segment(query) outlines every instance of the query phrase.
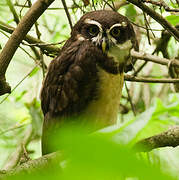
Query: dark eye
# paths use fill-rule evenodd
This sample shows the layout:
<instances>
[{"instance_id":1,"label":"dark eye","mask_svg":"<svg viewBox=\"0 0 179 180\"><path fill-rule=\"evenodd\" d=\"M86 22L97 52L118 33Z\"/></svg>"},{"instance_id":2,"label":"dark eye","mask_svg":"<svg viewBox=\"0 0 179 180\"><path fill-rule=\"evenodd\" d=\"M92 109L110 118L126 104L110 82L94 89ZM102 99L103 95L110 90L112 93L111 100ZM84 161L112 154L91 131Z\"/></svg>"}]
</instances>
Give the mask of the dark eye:
<instances>
[{"instance_id":1,"label":"dark eye","mask_svg":"<svg viewBox=\"0 0 179 180\"><path fill-rule=\"evenodd\" d=\"M119 27L113 27L115 28L111 29L110 34L115 38L119 37L120 35L120 31Z\"/></svg>"},{"instance_id":2,"label":"dark eye","mask_svg":"<svg viewBox=\"0 0 179 180\"><path fill-rule=\"evenodd\" d=\"M99 28L95 25L93 25L89 27L88 30L89 34L93 36L96 36L99 32Z\"/></svg>"}]
</instances>

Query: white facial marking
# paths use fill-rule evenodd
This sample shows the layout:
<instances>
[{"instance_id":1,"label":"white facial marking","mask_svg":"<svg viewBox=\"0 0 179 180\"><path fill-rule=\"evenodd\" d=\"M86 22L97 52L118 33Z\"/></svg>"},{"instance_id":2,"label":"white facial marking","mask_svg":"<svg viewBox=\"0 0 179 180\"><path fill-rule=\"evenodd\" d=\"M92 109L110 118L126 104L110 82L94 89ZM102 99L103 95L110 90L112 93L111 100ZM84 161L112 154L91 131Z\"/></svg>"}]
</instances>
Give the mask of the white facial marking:
<instances>
[{"instance_id":1,"label":"white facial marking","mask_svg":"<svg viewBox=\"0 0 179 180\"><path fill-rule=\"evenodd\" d=\"M94 20L88 19L87 18L84 22L87 24L90 24L98 26L99 30L102 31L103 30L101 24L98 22Z\"/></svg>"},{"instance_id":2,"label":"white facial marking","mask_svg":"<svg viewBox=\"0 0 179 180\"><path fill-rule=\"evenodd\" d=\"M79 41L84 41L86 39L84 37L80 36L78 38Z\"/></svg>"},{"instance_id":3,"label":"white facial marking","mask_svg":"<svg viewBox=\"0 0 179 180\"><path fill-rule=\"evenodd\" d=\"M123 21L122 24L123 27L126 27L127 25L127 23Z\"/></svg>"},{"instance_id":4,"label":"white facial marking","mask_svg":"<svg viewBox=\"0 0 179 180\"><path fill-rule=\"evenodd\" d=\"M109 57L113 57L115 61L122 62L123 62L128 58L130 54L130 50L132 49L132 45L131 40L126 41L125 43L117 45L111 48L110 49L108 53L108 54Z\"/></svg>"},{"instance_id":5,"label":"white facial marking","mask_svg":"<svg viewBox=\"0 0 179 180\"><path fill-rule=\"evenodd\" d=\"M109 31L115 27L121 27L123 25L120 23L116 23L118 24L115 24L112 26L111 27L109 30Z\"/></svg>"}]
</instances>

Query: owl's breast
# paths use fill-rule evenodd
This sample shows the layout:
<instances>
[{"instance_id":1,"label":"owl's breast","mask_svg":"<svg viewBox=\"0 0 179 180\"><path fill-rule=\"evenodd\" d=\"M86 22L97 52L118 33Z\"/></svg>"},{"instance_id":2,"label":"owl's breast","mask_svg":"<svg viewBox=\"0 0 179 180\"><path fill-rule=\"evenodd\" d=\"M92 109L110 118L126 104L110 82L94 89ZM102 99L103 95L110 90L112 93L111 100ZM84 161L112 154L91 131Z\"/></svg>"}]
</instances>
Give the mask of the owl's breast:
<instances>
[{"instance_id":1,"label":"owl's breast","mask_svg":"<svg viewBox=\"0 0 179 180\"><path fill-rule=\"evenodd\" d=\"M111 125L116 123L118 114L120 100L123 83L124 76L123 73L119 74L111 74L100 68L98 74L99 78L99 82L98 82L96 91L97 91L96 95L97 97L91 101L83 113L82 117L89 118L92 123L92 125L94 125L96 129L105 127L106 126Z\"/></svg>"}]
</instances>

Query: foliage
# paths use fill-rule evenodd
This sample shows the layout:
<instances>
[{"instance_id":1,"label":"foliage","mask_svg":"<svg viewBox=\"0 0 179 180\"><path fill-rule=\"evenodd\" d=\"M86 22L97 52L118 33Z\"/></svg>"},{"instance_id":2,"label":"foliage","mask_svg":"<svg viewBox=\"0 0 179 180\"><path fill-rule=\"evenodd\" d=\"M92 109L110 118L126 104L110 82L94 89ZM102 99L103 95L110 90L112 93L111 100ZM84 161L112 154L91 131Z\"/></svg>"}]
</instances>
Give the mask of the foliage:
<instances>
[{"instance_id":1,"label":"foliage","mask_svg":"<svg viewBox=\"0 0 179 180\"><path fill-rule=\"evenodd\" d=\"M133 116L127 91L124 89L121 101L119 120L117 125L103 129L88 136L80 129L72 128L66 129L59 135L62 143L62 147L66 150L68 160L61 163L60 167L55 165L40 172L35 172L32 176L22 175L10 179L42 179L70 179L128 179L135 179L136 176L140 179L172 179L171 175L165 175L170 173L175 179L179 179L177 167L179 164L178 148L166 148L154 150L149 153L141 153L136 155L130 150L138 140L154 135L167 129L172 125L179 125L179 95L173 92L172 85L126 83L129 89L129 93L138 116ZM47 70L41 65L43 61L47 66L52 58L45 55L39 60L35 55L33 49L26 45L21 44L14 57L8 69L7 76L8 81L14 89L12 93L6 98L6 95L0 97L0 169L6 168L8 163L12 161L11 154L19 148L28 129L32 125L32 133L27 142L26 148L31 158L36 158L40 156L40 142L42 122L42 114L40 108L39 94L43 78L43 72ZM131 4L126 4L121 6L118 12L128 17L134 23L143 27L134 26L140 45L140 50L150 53L154 53L161 36L163 28L148 15L145 20L143 12ZM41 33L40 39L49 43L58 43L67 39L70 35L70 28L62 4L59 5L59 1L55 1L52 6L48 9L38 21L38 28ZM85 12L93 10L113 7L113 5L117 6L120 1L111 1L92 0L86 7L83 0L70 1L68 0L67 4L73 23L77 21L81 16ZM139 75L150 77L150 76L159 78L168 77L168 71L167 67L151 63L147 63L147 65L140 71ZM7 5L5 0L1 0L0 5L0 21L16 27L12 14ZM168 52L170 58L176 58L179 54L179 46L175 39L171 37L168 42L166 51ZM159 13L174 26L179 22L178 16L161 8L156 6L155 9ZM17 1L12 1L20 19L21 19L28 10L26 0L19 0ZM0 29L0 52L7 41L9 34ZM36 29L34 25L29 34L37 38ZM176 3L165 1L171 8L178 8ZM155 36L150 32L146 31L145 28L151 28L157 30L153 32ZM136 70L144 62L138 61L135 66ZM165 56L159 51L155 53L160 56ZM63 43L57 46L61 47ZM36 48L41 55L40 50ZM62 167L63 173L60 172ZM57 9L49 9L53 7ZM121 108L124 107L125 111Z\"/></svg>"}]
</instances>

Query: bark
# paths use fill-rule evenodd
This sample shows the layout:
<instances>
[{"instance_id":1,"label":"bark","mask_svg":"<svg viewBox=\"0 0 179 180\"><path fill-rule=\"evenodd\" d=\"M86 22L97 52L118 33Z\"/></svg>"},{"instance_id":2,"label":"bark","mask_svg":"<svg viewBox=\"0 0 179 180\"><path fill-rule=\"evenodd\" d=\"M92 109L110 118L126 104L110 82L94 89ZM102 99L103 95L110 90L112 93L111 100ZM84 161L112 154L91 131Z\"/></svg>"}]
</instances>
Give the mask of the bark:
<instances>
[{"instance_id":1,"label":"bark","mask_svg":"<svg viewBox=\"0 0 179 180\"><path fill-rule=\"evenodd\" d=\"M166 131L161 133L157 135L144 139L140 141L136 144L135 143L134 149L140 152L141 151L143 152L150 151L157 148L170 146L171 147L175 147L179 145L179 126L175 126Z\"/></svg>"},{"instance_id":2,"label":"bark","mask_svg":"<svg viewBox=\"0 0 179 180\"><path fill-rule=\"evenodd\" d=\"M50 167L53 163L57 163L58 165L58 162L63 160L62 154L59 152L55 152L41 157L37 159L28 161L28 162L22 164L11 170L1 170L0 173L0 180L1 180L7 177L16 175L20 173L23 174L30 174L37 171L44 169L42 168ZM59 167L60 169L60 166Z\"/></svg>"}]
</instances>

